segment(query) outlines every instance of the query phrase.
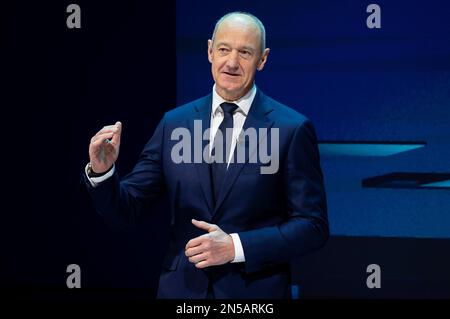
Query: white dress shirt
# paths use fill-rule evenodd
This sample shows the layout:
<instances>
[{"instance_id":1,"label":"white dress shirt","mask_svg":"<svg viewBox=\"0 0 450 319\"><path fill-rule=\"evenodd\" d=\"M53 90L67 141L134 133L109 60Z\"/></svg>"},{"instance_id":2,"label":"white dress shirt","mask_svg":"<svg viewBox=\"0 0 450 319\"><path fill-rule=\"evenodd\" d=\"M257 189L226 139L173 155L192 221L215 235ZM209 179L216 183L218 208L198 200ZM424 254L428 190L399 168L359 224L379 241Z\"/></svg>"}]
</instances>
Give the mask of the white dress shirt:
<instances>
[{"instance_id":1,"label":"white dress shirt","mask_svg":"<svg viewBox=\"0 0 450 319\"><path fill-rule=\"evenodd\" d=\"M252 88L246 95L235 101L227 101L220 96L216 91L216 85L213 85L210 126L210 143L212 143L220 125L224 117L223 111L220 107L220 103L227 102L236 104L238 107L233 115L233 136L230 154L227 163L229 164L233 154L239 134L240 134L254 98L257 90L254 84ZM245 262L245 257L241 241L239 236L236 232L229 235L232 237L235 253L235 257L232 263L241 262ZM86 176L93 187L109 178L114 174L115 169L114 165L109 172L102 176L98 177L89 177L87 170L89 165L86 165L85 170Z\"/></svg>"},{"instance_id":2,"label":"white dress shirt","mask_svg":"<svg viewBox=\"0 0 450 319\"><path fill-rule=\"evenodd\" d=\"M236 142L243 127L245 120L250 109L252 103L256 94L256 86L253 86L251 90L245 95L236 101L226 101L216 92L214 84L212 98L212 103L210 134L210 143L212 143L220 125L224 118L224 114L222 108L221 110L220 104L227 102L236 104L238 107L233 115L233 135L231 147L229 157L227 161L228 166L232 157L236 146ZM212 150L210 147L210 156Z\"/></svg>"}]
</instances>

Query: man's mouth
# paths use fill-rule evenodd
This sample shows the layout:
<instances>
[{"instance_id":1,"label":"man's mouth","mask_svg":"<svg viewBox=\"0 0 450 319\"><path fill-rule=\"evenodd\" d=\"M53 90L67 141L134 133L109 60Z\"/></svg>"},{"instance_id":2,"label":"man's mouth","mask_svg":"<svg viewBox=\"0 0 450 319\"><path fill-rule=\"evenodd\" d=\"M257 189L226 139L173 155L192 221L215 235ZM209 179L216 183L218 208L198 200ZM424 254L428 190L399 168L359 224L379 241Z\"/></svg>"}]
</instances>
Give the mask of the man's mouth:
<instances>
[{"instance_id":1,"label":"man's mouth","mask_svg":"<svg viewBox=\"0 0 450 319\"><path fill-rule=\"evenodd\" d=\"M238 76L241 74L228 72L222 72L225 74L231 76Z\"/></svg>"}]
</instances>

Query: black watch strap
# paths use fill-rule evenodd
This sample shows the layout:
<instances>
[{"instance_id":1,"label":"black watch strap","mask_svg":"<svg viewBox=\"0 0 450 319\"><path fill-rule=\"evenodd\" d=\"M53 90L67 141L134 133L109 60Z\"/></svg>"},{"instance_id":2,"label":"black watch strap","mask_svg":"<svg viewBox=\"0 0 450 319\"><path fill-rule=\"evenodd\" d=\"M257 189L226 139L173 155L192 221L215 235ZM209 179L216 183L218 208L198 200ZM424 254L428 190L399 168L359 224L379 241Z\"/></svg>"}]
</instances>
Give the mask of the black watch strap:
<instances>
[{"instance_id":1,"label":"black watch strap","mask_svg":"<svg viewBox=\"0 0 450 319\"><path fill-rule=\"evenodd\" d=\"M106 171L102 173L97 173L92 170L92 167L90 163L88 165L88 171L87 169L88 176L92 178L99 177L100 177L106 174L111 170L113 166L112 166Z\"/></svg>"}]
</instances>

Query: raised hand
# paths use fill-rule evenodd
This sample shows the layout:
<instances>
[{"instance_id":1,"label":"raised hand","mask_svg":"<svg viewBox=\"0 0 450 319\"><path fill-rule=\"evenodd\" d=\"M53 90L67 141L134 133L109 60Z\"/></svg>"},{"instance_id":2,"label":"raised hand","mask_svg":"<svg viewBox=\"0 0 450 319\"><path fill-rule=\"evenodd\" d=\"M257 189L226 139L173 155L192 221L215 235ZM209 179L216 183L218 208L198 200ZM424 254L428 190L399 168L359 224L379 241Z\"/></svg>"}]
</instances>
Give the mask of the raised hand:
<instances>
[{"instance_id":1,"label":"raised hand","mask_svg":"<svg viewBox=\"0 0 450 319\"><path fill-rule=\"evenodd\" d=\"M91 168L95 173L103 173L109 170L116 161L119 154L122 126L121 122L116 122L115 125L104 126L96 135L92 137L89 147L89 153Z\"/></svg>"}]
</instances>

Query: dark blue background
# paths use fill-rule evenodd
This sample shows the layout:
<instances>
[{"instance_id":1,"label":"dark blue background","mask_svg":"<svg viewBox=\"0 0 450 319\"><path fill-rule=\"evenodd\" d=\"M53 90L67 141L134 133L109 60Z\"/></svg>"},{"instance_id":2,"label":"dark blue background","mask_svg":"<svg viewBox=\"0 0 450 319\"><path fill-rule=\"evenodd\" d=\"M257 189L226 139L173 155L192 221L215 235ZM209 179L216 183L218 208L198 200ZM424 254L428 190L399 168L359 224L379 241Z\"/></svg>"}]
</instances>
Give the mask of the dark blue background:
<instances>
[{"instance_id":1,"label":"dark blue background","mask_svg":"<svg viewBox=\"0 0 450 319\"><path fill-rule=\"evenodd\" d=\"M163 113L176 106L209 93L213 84L205 47L217 19L226 12L237 10L249 11L261 18L267 28L267 45L272 49L265 70L257 75L257 84L268 95L298 110L313 120L320 141L425 141L426 147L388 157L358 157L321 155L325 175L332 237L324 249L293 263L294 281L300 297L420 297L450 297L449 250L450 225L449 190L361 188L361 179L391 172L449 172L449 123L450 7L446 1L378 1L382 11L382 30L370 30L365 26L367 1L230 1L224 2L186 1L151 3L147 1L77 1L82 10L82 30L67 30L65 10L70 1L39 2L8 1L0 11L1 86L2 198L0 232L0 285L9 295L34 298L151 298L155 295L161 259L166 247L167 206L157 202L138 226L113 229L97 216L79 178L88 159L89 138L102 126L121 120L124 126L120 158L117 167L121 176L130 171ZM75 291L66 289L66 266L72 263L80 264L82 271L82 289ZM366 287L366 266L377 262L382 268L382 289L370 290Z\"/></svg>"},{"instance_id":2,"label":"dark blue background","mask_svg":"<svg viewBox=\"0 0 450 319\"><path fill-rule=\"evenodd\" d=\"M322 158L328 201L331 238L325 249L293 263L294 277L300 297L415 298L450 297L450 278L446 269L450 268L450 258L446 252L450 247L450 189L362 188L361 181L365 178L396 172L415 173L448 173L450 160L448 141L450 137L450 5L448 1L375 1L381 8L381 29L368 29L366 23L368 1L237 1L215 2L178 0L177 5L177 103L181 104L209 92L213 86L206 54L206 44L217 18L230 11L247 11L259 17L266 26L267 45L271 50L265 69L257 75L257 84L265 93L305 114L314 122L320 141L391 143L425 142L425 147L391 156L339 156L323 153ZM382 289L369 290L365 284L367 264L378 263L382 270Z\"/></svg>"},{"instance_id":3,"label":"dark blue background","mask_svg":"<svg viewBox=\"0 0 450 319\"><path fill-rule=\"evenodd\" d=\"M324 154L322 160L326 181L332 235L356 236L432 237L450 238L450 189L437 190L419 189L367 189L360 187L363 178L394 172L449 172L450 150L448 143L450 136L450 25L448 19L450 8L448 1L377 1L381 8L381 29L369 29L366 25L366 8L370 1L244 1L227 1L221 4L216 2L179 0L177 4L177 103L183 103L205 94L213 87L206 52L206 41L210 36L217 17L234 10L248 11L259 17L265 25L267 33L267 45L271 50L265 69L257 75L257 85L268 95L296 109L313 120L320 140L325 141L426 142L426 147L387 157L337 157Z\"/></svg>"}]
</instances>

